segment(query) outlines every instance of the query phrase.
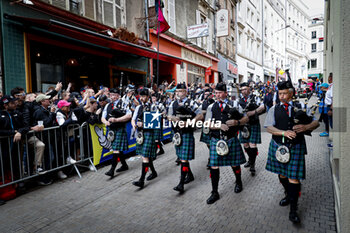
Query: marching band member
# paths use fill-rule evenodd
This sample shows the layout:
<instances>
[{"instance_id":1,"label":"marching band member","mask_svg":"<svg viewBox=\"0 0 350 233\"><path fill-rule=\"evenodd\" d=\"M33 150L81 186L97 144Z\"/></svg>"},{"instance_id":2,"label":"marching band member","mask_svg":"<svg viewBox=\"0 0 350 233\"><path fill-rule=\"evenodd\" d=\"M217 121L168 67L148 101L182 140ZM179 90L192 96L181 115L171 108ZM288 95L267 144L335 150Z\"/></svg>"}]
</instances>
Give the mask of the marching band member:
<instances>
[{"instance_id":1,"label":"marching band member","mask_svg":"<svg viewBox=\"0 0 350 233\"><path fill-rule=\"evenodd\" d=\"M133 182L133 185L143 188L144 186L144 180L149 168L151 168L152 173L147 177L147 180L151 180L157 177L157 173L154 168L153 161L156 157L157 146L156 146L155 142L159 133L153 129L143 129L143 112L151 112L151 105L149 102L149 93L148 89L141 89L140 96L141 104L136 107L131 123L134 129L138 130L137 134L141 134L141 136L138 136L137 145L137 154L142 155L142 167L141 176L139 180Z\"/></svg>"},{"instance_id":2,"label":"marching band member","mask_svg":"<svg viewBox=\"0 0 350 233\"><path fill-rule=\"evenodd\" d=\"M126 128L126 123L131 119L132 113L127 105L121 100L119 90L112 88L110 91L110 95L111 103L107 104L103 111L101 121L107 126L114 132L114 140L112 146L114 152L111 167L109 171L104 174L111 177L115 176L114 175L114 171L119 161L123 164L116 172L120 172L128 170L128 166L123 155L123 151L128 150L128 144Z\"/></svg>"},{"instance_id":3,"label":"marching band member","mask_svg":"<svg viewBox=\"0 0 350 233\"><path fill-rule=\"evenodd\" d=\"M250 88L247 82L240 85L241 89L242 96L239 101L239 105L245 110L248 117L249 117L249 121L247 125L241 130L240 135L240 139L241 143L244 143L244 148L247 153L249 158L248 162L243 167L250 167L250 173L254 176L256 171L255 168L255 163L258 152L257 144L261 144L261 128L259 119L259 115L265 111L265 107L263 103L260 98L250 93Z\"/></svg>"},{"instance_id":4,"label":"marching band member","mask_svg":"<svg viewBox=\"0 0 350 233\"><path fill-rule=\"evenodd\" d=\"M162 113L162 115L166 114L166 110L164 105L159 101L157 100L157 96L156 94L152 94L151 99L151 111L153 112L157 112ZM161 155L164 154L164 149L163 149L161 141L163 137L163 120L161 117L161 129L158 129L154 130L157 136L155 142L159 151L157 155Z\"/></svg>"},{"instance_id":5,"label":"marching band member","mask_svg":"<svg viewBox=\"0 0 350 233\"><path fill-rule=\"evenodd\" d=\"M191 119L192 118L196 121L202 119L201 111L199 107L196 102L187 98L187 88L185 83L179 83L176 88L176 99L170 105L168 111L168 120L173 122L173 128L175 132L173 140L175 138L179 139L175 144L176 154L181 161L181 176L179 184L173 189L183 194L184 190L184 185L194 180L194 177L190 167L189 161L194 159L195 147L195 141L193 133L194 132L194 128L185 124L187 119Z\"/></svg>"},{"instance_id":6,"label":"marching band member","mask_svg":"<svg viewBox=\"0 0 350 233\"><path fill-rule=\"evenodd\" d=\"M210 105L207 110L205 121L221 121L221 127L210 127L210 133L211 137L210 146L210 174L212 185L212 189L211 196L207 200L207 204L212 204L220 198L218 191L218 187L220 175L219 167L224 166L231 166L236 178L236 184L234 190L235 193L240 193L243 189L240 165L245 163L246 161L239 139L237 138L238 130L238 126L248 122L248 117L243 116L243 111L236 101L228 101L226 85L222 83L216 84L215 92L216 102ZM222 148L225 151L221 151Z\"/></svg>"},{"instance_id":7,"label":"marching band member","mask_svg":"<svg viewBox=\"0 0 350 233\"><path fill-rule=\"evenodd\" d=\"M310 123L306 124L296 123L295 118L298 115L294 108L304 108L303 103L295 103L292 101L294 90L292 83L289 81L284 81L279 83L278 84L278 96L281 102L281 103L274 105L269 111L266 118L264 126L266 127L268 132L272 134L272 138L269 146L266 170L278 174L280 182L285 189L286 197L279 202L280 206L286 206L290 204L289 220L295 223L300 223L300 219L297 213L297 207L299 195L301 188L300 180L305 179L305 156L307 153L306 143L304 135L305 131L311 131L315 129L319 126L319 122L314 118L311 117Z\"/></svg>"}]
</instances>

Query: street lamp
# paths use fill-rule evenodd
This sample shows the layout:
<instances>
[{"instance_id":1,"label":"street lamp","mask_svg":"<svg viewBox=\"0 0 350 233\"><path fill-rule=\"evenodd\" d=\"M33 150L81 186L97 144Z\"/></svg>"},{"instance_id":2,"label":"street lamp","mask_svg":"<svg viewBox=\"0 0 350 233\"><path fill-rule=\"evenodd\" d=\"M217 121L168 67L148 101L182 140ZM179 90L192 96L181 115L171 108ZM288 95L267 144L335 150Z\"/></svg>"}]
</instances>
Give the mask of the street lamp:
<instances>
[{"instance_id":1,"label":"street lamp","mask_svg":"<svg viewBox=\"0 0 350 233\"><path fill-rule=\"evenodd\" d=\"M285 27L279 29L274 32L275 33L279 31L290 27L290 25L286 25Z\"/></svg>"}]
</instances>

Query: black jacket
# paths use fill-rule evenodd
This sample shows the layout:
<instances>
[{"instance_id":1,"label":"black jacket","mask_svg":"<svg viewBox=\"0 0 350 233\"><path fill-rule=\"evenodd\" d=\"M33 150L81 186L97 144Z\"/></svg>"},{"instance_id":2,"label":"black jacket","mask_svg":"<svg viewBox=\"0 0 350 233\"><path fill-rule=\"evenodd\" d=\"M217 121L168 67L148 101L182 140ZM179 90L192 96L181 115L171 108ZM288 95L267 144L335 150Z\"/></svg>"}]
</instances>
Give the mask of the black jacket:
<instances>
[{"instance_id":1,"label":"black jacket","mask_svg":"<svg viewBox=\"0 0 350 233\"><path fill-rule=\"evenodd\" d=\"M43 124L45 128L52 127L56 125L56 114L51 112L43 107L41 106L40 106L34 111L33 118L35 125L36 125L38 121L43 121Z\"/></svg>"},{"instance_id":2,"label":"black jacket","mask_svg":"<svg viewBox=\"0 0 350 233\"><path fill-rule=\"evenodd\" d=\"M23 114L16 110L11 112L4 111L0 111L0 126L1 124L0 131L0 136L11 136L15 135L15 129L23 135L27 133L29 131L29 127L25 126L23 122ZM11 123L12 120L12 125Z\"/></svg>"}]
</instances>

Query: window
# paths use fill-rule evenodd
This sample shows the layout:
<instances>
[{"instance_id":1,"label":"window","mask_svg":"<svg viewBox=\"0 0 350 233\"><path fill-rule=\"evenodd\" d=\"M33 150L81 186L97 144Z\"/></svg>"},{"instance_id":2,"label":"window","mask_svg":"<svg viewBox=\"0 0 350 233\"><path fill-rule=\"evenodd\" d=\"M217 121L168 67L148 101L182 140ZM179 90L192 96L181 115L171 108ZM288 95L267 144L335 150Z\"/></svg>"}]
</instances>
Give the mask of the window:
<instances>
[{"instance_id":1,"label":"window","mask_svg":"<svg viewBox=\"0 0 350 233\"><path fill-rule=\"evenodd\" d=\"M170 28L169 31L172 33L176 34L176 22L175 17L176 19L175 14L175 0L169 0L168 3L168 20Z\"/></svg>"},{"instance_id":2,"label":"window","mask_svg":"<svg viewBox=\"0 0 350 233\"><path fill-rule=\"evenodd\" d=\"M126 24L125 13L126 12L122 9L125 9L125 1L123 0L103 0L102 5L103 12L102 13L103 23L112 27L116 27L117 28Z\"/></svg>"},{"instance_id":3,"label":"window","mask_svg":"<svg viewBox=\"0 0 350 233\"><path fill-rule=\"evenodd\" d=\"M314 44L311 44L311 52L316 52L316 43L312 43Z\"/></svg>"},{"instance_id":4,"label":"window","mask_svg":"<svg viewBox=\"0 0 350 233\"><path fill-rule=\"evenodd\" d=\"M311 38L314 39L316 38L316 31L312 31L312 35Z\"/></svg>"},{"instance_id":5,"label":"window","mask_svg":"<svg viewBox=\"0 0 350 233\"><path fill-rule=\"evenodd\" d=\"M317 59L311 59L311 68L317 68Z\"/></svg>"}]
</instances>

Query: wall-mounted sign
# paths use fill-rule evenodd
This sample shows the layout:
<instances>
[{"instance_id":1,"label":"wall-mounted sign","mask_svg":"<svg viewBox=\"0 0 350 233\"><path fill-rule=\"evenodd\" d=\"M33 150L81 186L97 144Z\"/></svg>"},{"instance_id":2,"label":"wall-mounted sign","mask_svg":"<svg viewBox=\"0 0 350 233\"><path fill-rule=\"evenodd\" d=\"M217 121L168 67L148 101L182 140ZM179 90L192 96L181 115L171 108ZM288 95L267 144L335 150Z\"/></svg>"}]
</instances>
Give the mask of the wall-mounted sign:
<instances>
[{"instance_id":1,"label":"wall-mounted sign","mask_svg":"<svg viewBox=\"0 0 350 233\"><path fill-rule=\"evenodd\" d=\"M181 54L183 59L193 63L201 66L206 67L212 66L211 60L205 57L191 51L187 49L182 47L181 50Z\"/></svg>"},{"instance_id":2,"label":"wall-mounted sign","mask_svg":"<svg viewBox=\"0 0 350 233\"><path fill-rule=\"evenodd\" d=\"M235 65L229 62L227 62L227 70L232 74L236 74L237 76L238 72L238 68L237 65Z\"/></svg>"},{"instance_id":3,"label":"wall-mounted sign","mask_svg":"<svg viewBox=\"0 0 350 233\"><path fill-rule=\"evenodd\" d=\"M216 24L217 30L217 37L228 36L229 25L228 10L226 9L222 9L217 12Z\"/></svg>"},{"instance_id":4,"label":"wall-mounted sign","mask_svg":"<svg viewBox=\"0 0 350 233\"><path fill-rule=\"evenodd\" d=\"M251 69L255 70L255 65L249 62L247 62L247 67Z\"/></svg>"},{"instance_id":5,"label":"wall-mounted sign","mask_svg":"<svg viewBox=\"0 0 350 233\"><path fill-rule=\"evenodd\" d=\"M194 38L203 37L209 36L209 27L208 23L206 23L202 24L189 26L187 26L187 38L190 39Z\"/></svg>"}]
</instances>

